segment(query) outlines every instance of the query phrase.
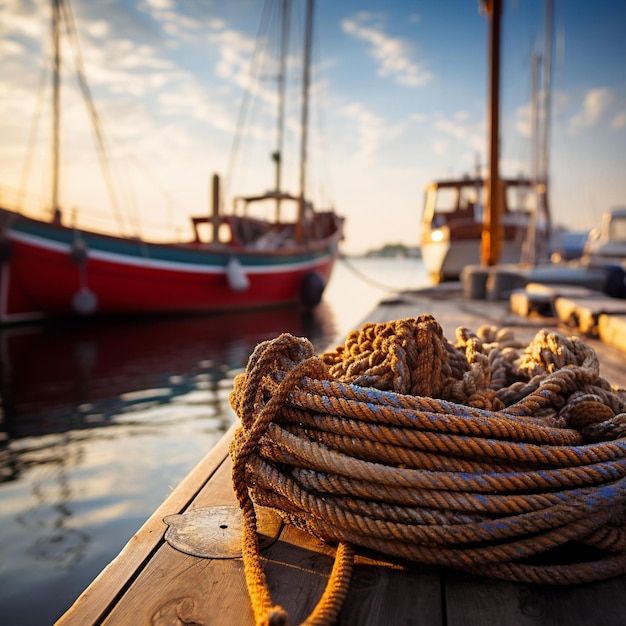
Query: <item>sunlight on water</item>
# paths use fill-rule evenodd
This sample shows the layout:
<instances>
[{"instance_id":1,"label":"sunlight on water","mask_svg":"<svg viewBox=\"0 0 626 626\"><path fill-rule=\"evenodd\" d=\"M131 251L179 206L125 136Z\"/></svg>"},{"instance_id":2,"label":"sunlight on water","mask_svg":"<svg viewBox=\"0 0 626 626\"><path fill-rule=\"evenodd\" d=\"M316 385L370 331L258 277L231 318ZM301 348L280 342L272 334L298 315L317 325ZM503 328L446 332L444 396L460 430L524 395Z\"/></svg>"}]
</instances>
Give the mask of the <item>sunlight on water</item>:
<instances>
[{"instance_id":1,"label":"sunlight on water","mask_svg":"<svg viewBox=\"0 0 626 626\"><path fill-rule=\"evenodd\" d=\"M337 339L341 341L349 331L358 328L361 322L380 300L391 297L402 291L417 289L428 285L428 274L421 260L416 258L349 258L338 261L325 295L325 299L332 304L333 311L338 335Z\"/></svg>"}]
</instances>

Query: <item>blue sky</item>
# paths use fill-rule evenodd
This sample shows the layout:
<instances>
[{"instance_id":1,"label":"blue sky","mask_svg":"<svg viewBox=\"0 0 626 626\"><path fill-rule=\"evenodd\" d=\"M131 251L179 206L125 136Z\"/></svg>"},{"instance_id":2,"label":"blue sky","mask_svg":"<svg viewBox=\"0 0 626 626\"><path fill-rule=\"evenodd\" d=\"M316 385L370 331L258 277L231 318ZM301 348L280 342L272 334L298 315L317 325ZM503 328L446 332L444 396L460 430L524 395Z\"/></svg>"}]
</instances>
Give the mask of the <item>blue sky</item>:
<instances>
[{"instance_id":1,"label":"blue sky","mask_svg":"<svg viewBox=\"0 0 626 626\"><path fill-rule=\"evenodd\" d=\"M486 167L487 22L475 0L343 0L317 0L309 188L319 202L331 202L347 219L346 251L357 252L391 241L417 245L423 190L430 179L473 172L477 156ZM263 72L246 132L231 170L228 162L244 90L250 85L249 69L263 7L262 0L72 0L86 73L106 132L121 205L129 228L151 236L161 225L186 236L189 216L208 211L209 178L213 172L229 173L226 194L258 193L273 186L273 166L268 154L274 149L274 87L268 70ZM605 208L626 202L626 42L622 32L626 19L626 3L620 0L600 0L592 5L582 0L555 0L555 41L550 163L550 198L555 221L577 228L592 228ZM48 202L49 123L42 121L32 129L43 55L47 48L50 13L48 0L0 0L0 191L8 199L21 187L25 172L29 196ZM532 50L542 47L544 7L540 0L508 0L503 17L501 167L503 174L531 173L531 146L529 134ZM67 209L81 205L91 225L106 228L108 198L75 80L67 80L65 89L62 200ZM297 191L297 96L288 108L284 187ZM289 59L288 93L298 95L296 57ZM304 5L296 1L293 14L301 21ZM24 170L30 136L36 145ZM49 85L40 109L48 113Z\"/></svg>"}]
</instances>

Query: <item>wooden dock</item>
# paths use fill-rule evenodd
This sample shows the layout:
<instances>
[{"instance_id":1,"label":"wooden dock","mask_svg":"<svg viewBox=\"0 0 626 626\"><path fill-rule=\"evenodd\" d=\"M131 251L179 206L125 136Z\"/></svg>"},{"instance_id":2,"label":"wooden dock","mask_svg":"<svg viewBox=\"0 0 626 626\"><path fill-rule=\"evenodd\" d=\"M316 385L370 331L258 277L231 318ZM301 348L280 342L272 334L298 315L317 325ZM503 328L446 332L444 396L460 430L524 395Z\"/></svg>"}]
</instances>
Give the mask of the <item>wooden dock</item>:
<instances>
[{"instance_id":1,"label":"wooden dock","mask_svg":"<svg viewBox=\"0 0 626 626\"><path fill-rule=\"evenodd\" d=\"M166 517L219 506L234 507L221 510L224 518L207 531L207 544L224 545L239 533L236 516L237 506L231 484L231 466L228 450L234 426L197 466L129 542L116 559L98 576L56 624L66 626L150 624L162 626L179 624L245 626L254 622L245 582L241 558L216 558L193 556L171 546L166 539ZM399 563L386 558L375 559L358 556L339 624L355 626L382 625L456 626L513 625L616 626L626 624L626 575L591 584L559 587L502 582L438 567ZM287 609L293 625L299 623L309 615L324 590L333 562L334 549L289 525L276 528L277 537L262 553L273 600ZM486 323L511 327L519 338L529 341L540 328L555 326L559 320L523 318L510 312L509 303L461 299L458 292L443 287L382 302L364 321L380 322L431 313L440 322L448 339L454 339L455 328L462 325L474 330ZM588 339L601 361L601 374L615 385L626 388L626 356L622 351L595 338ZM560 327L561 332L573 334L571 329Z\"/></svg>"}]
</instances>

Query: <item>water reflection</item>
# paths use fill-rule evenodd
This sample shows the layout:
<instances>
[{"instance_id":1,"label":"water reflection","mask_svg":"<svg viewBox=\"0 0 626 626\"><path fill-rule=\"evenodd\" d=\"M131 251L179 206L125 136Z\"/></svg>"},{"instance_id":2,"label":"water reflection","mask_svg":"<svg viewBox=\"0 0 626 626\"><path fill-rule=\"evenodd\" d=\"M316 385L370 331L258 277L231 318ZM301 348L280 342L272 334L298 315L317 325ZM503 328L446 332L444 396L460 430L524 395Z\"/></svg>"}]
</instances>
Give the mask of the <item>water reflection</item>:
<instances>
[{"instance_id":1,"label":"water reflection","mask_svg":"<svg viewBox=\"0 0 626 626\"><path fill-rule=\"evenodd\" d=\"M283 332L306 336L323 346L334 330L330 309L323 306L308 314L292 307L258 312L183 318L148 318L120 321L113 320L20 327L0 331L0 389L4 418L3 426L10 438L109 425L114 416L139 404L163 404L194 389L214 388L230 371L244 366L251 351L258 342Z\"/></svg>"},{"instance_id":2,"label":"water reflection","mask_svg":"<svg viewBox=\"0 0 626 626\"><path fill-rule=\"evenodd\" d=\"M8 454L14 468L34 466L31 485L32 502L16 518L18 523L33 534L34 540L29 550L34 559L54 562L58 568L68 568L80 561L89 538L87 533L78 530L66 528L66 520L72 515L67 503L72 499L72 491L67 471L81 462L82 452L81 446L70 446L70 433L65 433L60 440L55 437L52 441L46 437L18 449L18 454ZM9 477L15 480L17 472Z\"/></svg>"},{"instance_id":3,"label":"water reflection","mask_svg":"<svg viewBox=\"0 0 626 626\"><path fill-rule=\"evenodd\" d=\"M57 323L0 330L0 392L2 403L0 430L0 541L6 557L0 561L0 602L6 615L28 620L27 599L36 588L39 605L31 623L47 613L44 623L61 614L168 494L232 423L233 416L227 404L234 374L244 367L256 343L284 332L309 337L319 351L328 345L335 333L332 312L324 304L311 314L289 308L250 313L178 318L158 318ZM51 580L57 581L56 592L51 590Z\"/></svg>"}]
</instances>

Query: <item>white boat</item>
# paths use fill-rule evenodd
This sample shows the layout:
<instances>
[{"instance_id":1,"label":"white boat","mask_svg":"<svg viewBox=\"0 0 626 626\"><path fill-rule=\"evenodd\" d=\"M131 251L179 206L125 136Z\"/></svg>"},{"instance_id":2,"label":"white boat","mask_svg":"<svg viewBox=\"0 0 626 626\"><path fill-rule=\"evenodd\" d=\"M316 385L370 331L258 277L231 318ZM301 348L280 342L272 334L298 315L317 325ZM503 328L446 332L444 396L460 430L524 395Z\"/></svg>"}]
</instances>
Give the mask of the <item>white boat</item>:
<instances>
[{"instance_id":1,"label":"white boat","mask_svg":"<svg viewBox=\"0 0 626 626\"><path fill-rule=\"evenodd\" d=\"M619 266L626 270L626 206L611 208L602 215L600 225L590 231L583 253L583 262L591 267Z\"/></svg>"},{"instance_id":2,"label":"white boat","mask_svg":"<svg viewBox=\"0 0 626 626\"><path fill-rule=\"evenodd\" d=\"M465 266L479 264L481 260L481 240L483 228L483 214L485 181L478 177L442 180L430 183L426 188L421 233L421 248L423 261L431 277L436 281L457 280ZM529 178L501 179L501 205L502 243L499 263L509 264L522 262L532 245L542 246L547 237L548 226L545 220L540 222L535 219L535 206L538 195L542 190ZM541 254L548 252L540 249Z\"/></svg>"}]
</instances>

